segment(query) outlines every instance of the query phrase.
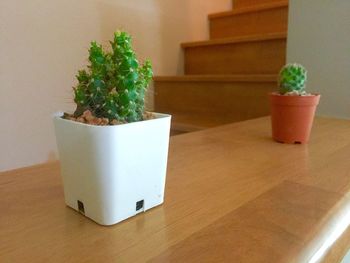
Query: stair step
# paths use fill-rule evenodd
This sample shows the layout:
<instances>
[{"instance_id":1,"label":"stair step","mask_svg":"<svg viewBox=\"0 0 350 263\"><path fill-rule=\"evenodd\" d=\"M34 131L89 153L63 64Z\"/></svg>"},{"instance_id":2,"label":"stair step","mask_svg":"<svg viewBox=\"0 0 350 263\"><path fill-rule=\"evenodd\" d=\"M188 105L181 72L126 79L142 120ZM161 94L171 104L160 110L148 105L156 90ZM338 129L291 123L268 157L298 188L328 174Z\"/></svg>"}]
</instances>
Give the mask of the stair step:
<instances>
[{"instance_id":1,"label":"stair step","mask_svg":"<svg viewBox=\"0 0 350 263\"><path fill-rule=\"evenodd\" d=\"M240 37L220 39L216 39L207 41L184 43L182 45L185 55L185 74L276 74L285 63L286 57L286 39L287 35L284 31L283 33L277 33Z\"/></svg>"},{"instance_id":2,"label":"stair step","mask_svg":"<svg viewBox=\"0 0 350 263\"><path fill-rule=\"evenodd\" d=\"M262 74L258 75L256 74L254 75L196 75L162 76L155 76L154 79L155 82L180 82L178 83L185 82L276 82L277 76L277 75L272 74L270 75L266 74Z\"/></svg>"},{"instance_id":3,"label":"stair step","mask_svg":"<svg viewBox=\"0 0 350 263\"><path fill-rule=\"evenodd\" d=\"M176 135L184 133L197 131L209 128L226 124L231 122L229 122L225 123L216 116L212 114L208 115L189 114L179 113L174 113L173 111L172 115L171 132L172 135Z\"/></svg>"},{"instance_id":4,"label":"stair step","mask_svg":"<svg viewBox=\"0 0 350 263\"><path fill-rule=\"evenodd\" d=\"M173 115L173 130L181 132L187 132L234 122L265 116L269 114L268 93L275 90L277 85L277 75L210 75L206 76L190 75L185 76L176 76L154 77L154 84L155 91L154 102L155 111L160 112L169 113Z\"/></svg>"},{"instance_id":5,"label":"stair step","mask_svg":"<svg viewBox=\"0 0 350 263\"><path fill-rule=\"evenodd\" d=\"M248 36L250 35L280 32L287 32L288 22L288 1L281 1L279 2L256 6L241 8L236 10L209 15L210 25L210 38L213 39L240 36Z\"/></svg>"},{"instance_id":6,"label":"stair step","mask_svg":"<svg viewBox=\"0 0 350 263\"><path fill-rule=\"evenodd\" d=\"M264 4L268 4L281 2L281 0L233 0L233 8L235 9L248 7L264 5Z\"/></svg>"}]
</instances>

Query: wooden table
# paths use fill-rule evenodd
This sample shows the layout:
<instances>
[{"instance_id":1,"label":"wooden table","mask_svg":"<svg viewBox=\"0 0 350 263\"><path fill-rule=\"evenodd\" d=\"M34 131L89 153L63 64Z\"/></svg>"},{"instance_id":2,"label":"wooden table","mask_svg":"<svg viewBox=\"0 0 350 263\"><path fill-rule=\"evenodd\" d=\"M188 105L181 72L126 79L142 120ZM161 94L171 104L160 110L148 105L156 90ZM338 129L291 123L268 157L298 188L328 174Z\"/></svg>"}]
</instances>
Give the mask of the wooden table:
<instances>
[{"instance_id":1,"label":"wooden table","mask_svg":"<svg viewBox=\"0 0 350 263\"><path fill-rule=\"evenodd\" d=\"M310 145L286 145L273 142L270 137L270 125L268 117L177 136L171 138L165 204L112 227L102 227L65 206L58 164L56 163L27 168L0 174L0 262L144 262L149 260L153 262L306 262L339 262L349 247L350 230L346 230L350 222L350 122L345 120L325 119L316 119Z\"/></svg>"}]
</instances>

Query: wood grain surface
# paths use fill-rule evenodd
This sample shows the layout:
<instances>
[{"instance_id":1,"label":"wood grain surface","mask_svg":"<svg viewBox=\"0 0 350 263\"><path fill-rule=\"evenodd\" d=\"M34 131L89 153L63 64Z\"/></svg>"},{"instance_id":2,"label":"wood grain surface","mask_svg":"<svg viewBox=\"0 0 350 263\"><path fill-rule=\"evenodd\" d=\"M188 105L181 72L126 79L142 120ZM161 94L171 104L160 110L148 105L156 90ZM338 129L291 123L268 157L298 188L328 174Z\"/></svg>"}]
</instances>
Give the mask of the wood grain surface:
<instances>
[{"instance_id":1,"label":"wood grain surface","mask_svg":"<svg viewBox=\"0 0 350 263\"><path fill-rule=\"evenodd\" d=\"M201 74L205 75L222 74L277 74L282 66L285 64L286 56L286 33L273 33L254 36L229 38L217 39L206 41L186 43L182 45L184 49L185 69L185 74Z\"/></svg>"},{"instance_id":2,"label":"wood grain surface","mask_svg":"<svg viewBox=\"0 0 350 263\"><path fill-rule=\"evenodd\" d=\"M270 111L268 96L269 93L276 90L277 84L277 75L227 76L194 76L189 75L177 77L156 77L154 85L155 94L154 97L154 104L157 111L172 114L172 131L180 131L187 132L244 120L256 118L269 115Z\"/></svg>"},{"instance_id":3,"label":"wood grain surface","mask_svg":"<svg viewBox=\"0 0 350 263\"><path fill-rule=\"evenodd\" d=\"M59 164L54 163L0 173L0 262L272 262L338 262L349 248L349 233L346 229L349 223L350 201L349 197L350 181L350 121L322 118L315 119L310 145L286 145L273 142L270 135L270 121L267 117L171 137L170 146L165 204L111 227L100 226L65 206Z\"/></svg>"},{"instance_id":4,"label":"wood grain surface","mask_svg":"<svg viewBox=\"0 0 350 263\"><path fill-rule=\"evenodd\" d=\"M209 15L210 38L213 39L241 36L246 36L260 34L268 34L278 32L287 32L288 22L288 1L283 1L283 2L254 6L246 8L236 9L229 11Z\"/></svg>"},{"instance_id":5,"label":"wood grain surface","mask_svg":"<svg viewBox=\"0 0 350 263\"><path fill-rule=\"evenodd\" d=\"M255 7L260 5L264 5L268 4L277 3L281 2L281 0L233 0L233 7L236 9L244 8L249 7Z\"/></svg>"}]
</instances>

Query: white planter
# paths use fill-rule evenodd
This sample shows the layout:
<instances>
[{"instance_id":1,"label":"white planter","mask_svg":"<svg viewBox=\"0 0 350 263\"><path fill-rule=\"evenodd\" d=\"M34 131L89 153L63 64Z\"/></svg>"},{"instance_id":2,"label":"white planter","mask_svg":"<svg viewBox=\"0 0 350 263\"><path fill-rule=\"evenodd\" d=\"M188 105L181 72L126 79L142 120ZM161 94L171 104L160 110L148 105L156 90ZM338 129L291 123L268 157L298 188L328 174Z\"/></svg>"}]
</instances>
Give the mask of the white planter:
<instances>
[{"instance_id":1,"label":"white planter","mask_svg":"<svg viewBox=\"0 0 350 263\"><path fill-rule=\"evenodd\" d=\"M171 116L156 113L156 119L114 126L95 126L62 119L62 113L57 113L54 117L55 129L61 167L61 172L63 180L65 201L67 205L102 225L112 225L163 203L164 195Z\"/></svg>"}]
</instances>

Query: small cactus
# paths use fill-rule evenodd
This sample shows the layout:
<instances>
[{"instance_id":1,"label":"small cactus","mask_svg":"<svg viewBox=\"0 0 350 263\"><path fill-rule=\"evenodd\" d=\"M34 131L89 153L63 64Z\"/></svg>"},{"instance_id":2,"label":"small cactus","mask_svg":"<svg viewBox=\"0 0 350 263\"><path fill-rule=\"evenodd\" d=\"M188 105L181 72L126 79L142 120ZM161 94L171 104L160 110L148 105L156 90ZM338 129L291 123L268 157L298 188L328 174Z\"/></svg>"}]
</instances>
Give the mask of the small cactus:
<instances>
[{"instance_id":1,"label":"small cactus","mask_svg":"<svg viewBox=\"0 0 350 263\"><path fill-rule=\"evenodd\" d=\"M76 76L78 83L74 88L74 100L77 106L74 116L78 117L88 110L95 116L99 118L107 118L111 122L116 121L122 123L139 121L143 119L144 109L144 99L146 90L153 76L152 67L150 61L146 60L143 65L140 65L132 48L130 35L125 32L117 31L114 35L114 39L110 42L111 46L111 51L105 51L100 44L92 41L89 51L89 64L87 69L80 70Z\"/></svg>"},{"instance_id":2,"label":"small cactus","mask_svg":"<svg viewBox=\"0 0 350 263\"><path fill-rule=\"evenodd\" d=\"M279 74L279 90L280 94L292 93L301 95L305 93L305 87L307 79L307 71L302 65L294 63L295 64L288 64L284 66L281 70Z\"/></svg>"}]
</instances>

